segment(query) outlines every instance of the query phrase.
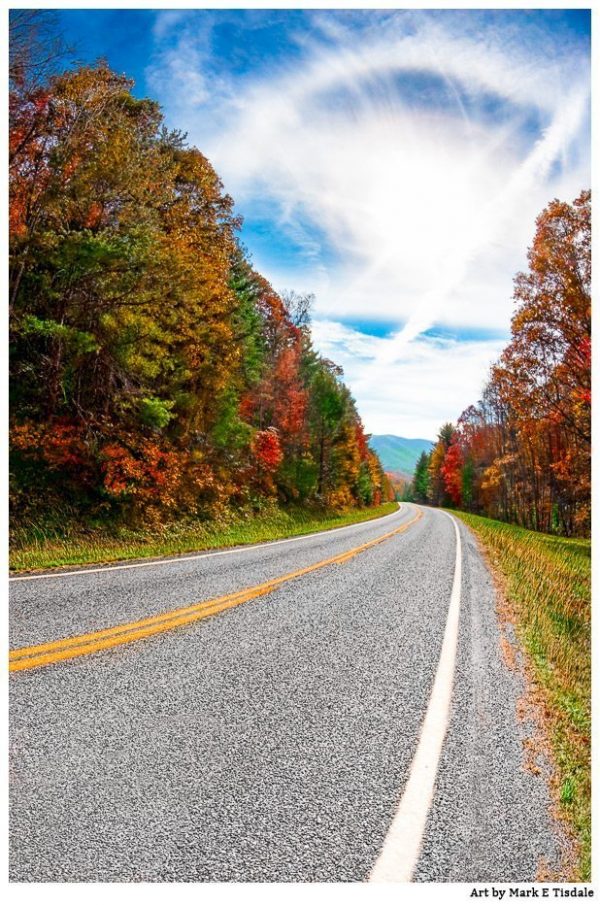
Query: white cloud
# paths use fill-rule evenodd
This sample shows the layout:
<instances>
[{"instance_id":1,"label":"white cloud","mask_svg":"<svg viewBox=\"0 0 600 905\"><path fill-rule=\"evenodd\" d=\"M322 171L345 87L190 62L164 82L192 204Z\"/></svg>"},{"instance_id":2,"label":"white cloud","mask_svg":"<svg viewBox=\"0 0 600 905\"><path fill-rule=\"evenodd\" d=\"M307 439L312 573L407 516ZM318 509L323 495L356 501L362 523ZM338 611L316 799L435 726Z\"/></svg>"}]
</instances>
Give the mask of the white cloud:
<instances>
[{"instance_id":1,"label":"white cloud","mask_svg":"<svg viewBox=\"0 0 600 905\"><path fill-rule=\"evenodd\" d=\"M175 110L182 115L189 116L190 109L197 108L206 103L210 98L210 88L204 75L203 68L204 56L201 50L191 38L184 36L178 43L176 47L165 50L160 57L160 62L149 80L150 87L160 95L171 90L171 85L185 83L186 87L185 94L173 96L170 103L171 111Z\"/></svg>"},{"instance_id":2,"label":"white cloud","mask_svg":"<svg viewBox=\"0 0 600 905\"><path fill-rule=\"evenodd\" d=\"M449 420L455 421L468 405L476 403L481 393L490 366L497 357L504 344L504 340L462 341L422 336L407 345L401 360L381 365L379 360L385 340L361 333L337 322L318 320L313 325L315 340L324 355L333 359L343 367L345 378L355 397L367 430L371 433L393 433L403 436L434 439L442 423Z\"/></svg>"},{"instance_id":3,"label":"white cloud","mask_svg":"<svg viewBox=\"0 0 600 905\"><path fill-rule=\"evenodd\" d=\"M160 71L154 71L154 83L169 113L176 109L179 124L212 161L242 213L257 204L271 209L277 230L302 248L302 260L291 270L257 259L257 263L278 290L287 287L316 293L317 343L335 359L334 325L345 319L396 323L396 333L381 341L348 332L337 358L368 345L371 355L346 362L347 377L370 429L389 432L392 419L413 435L419 426L459 415L456 405L474 400L489 363L489 342L438 346L421 336L431 326L509 331L513 274L525 265L536 217L552 197L573 198L589 183L587 102L589 93L587 62L544 44L525 49L496 30L470 38L447 32L427 17L411 16L408 32L402 15L383 15L380 28L373 17L362 35L319 12L312 35L303 34L303 55L259 78L207 77L211 31L198 32L176 20L177 41L162 53ZM427 369L428 378L420 380L418 368ZM410 387L413 396L407 401L403 387ZM451 379L445 363L454 363Z\"/></svg>"},{"instance_id":4,"label":"white cloud","mask_svg":"<svg viewBox=\"0 0 600 905\"><path fill-rule=\"evenodd\" d=\"M155 39L159 41L169 36L173 29L184 22L186 15L186 11L182 9L177 10L163 10L157 13L153 28L153 35Z\"/></svg>"}]
</instances>

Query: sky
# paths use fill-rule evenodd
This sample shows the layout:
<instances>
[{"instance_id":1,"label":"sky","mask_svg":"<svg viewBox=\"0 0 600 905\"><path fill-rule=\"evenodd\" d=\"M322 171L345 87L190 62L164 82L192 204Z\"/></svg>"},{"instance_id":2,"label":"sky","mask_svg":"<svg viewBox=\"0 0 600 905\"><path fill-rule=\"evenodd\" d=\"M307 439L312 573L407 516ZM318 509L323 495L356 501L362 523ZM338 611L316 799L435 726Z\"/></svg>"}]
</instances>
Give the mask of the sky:
<instances>
[{"instance_id":1,"label":"sky","mask_svg":"<svg viewBox=\"0 0 600 905\"><path fill-rule=\"evenodd\" d=\"M181 129L214 165L244 222L240 236L256 267L278 290L314 294L312 332L318 352L341 365L368 432L434 439L443 421L456 421L462 410L479 399L490 366L509 339L514 274L525 268L538 214L554 197L571 201L590 184L590 20L586 10L86 10L60 10L60 27L82 63L102 58L135 80L134 93L159 100L169 127Z\"/></svg>"}]
</instances>

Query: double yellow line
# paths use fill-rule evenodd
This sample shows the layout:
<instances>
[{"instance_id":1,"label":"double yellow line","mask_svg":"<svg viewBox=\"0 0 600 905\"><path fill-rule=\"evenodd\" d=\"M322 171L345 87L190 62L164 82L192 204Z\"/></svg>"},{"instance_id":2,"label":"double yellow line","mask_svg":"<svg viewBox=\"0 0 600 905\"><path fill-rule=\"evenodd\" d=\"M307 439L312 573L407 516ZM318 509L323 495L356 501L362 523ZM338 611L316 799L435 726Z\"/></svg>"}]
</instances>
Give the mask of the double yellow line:
<instances>
[{"instance_id":1,"label":"double yellow line","mask_svg":"<svg viewBox=\"0 0 600 905\"><path fill-rule=\"evenodd\" d=\"M329 558L261 584L238 592L180 608L147 618L78 636L18 649L9 653L9 670L13 672L35 668L101 651L138 640L198 621L267 594L287 582L316 571L328 565L345 563L360 553L406 530L423 516L420 510L415 517L402 526L375 539L334 557Z\"/></svg>"}]
</instances>

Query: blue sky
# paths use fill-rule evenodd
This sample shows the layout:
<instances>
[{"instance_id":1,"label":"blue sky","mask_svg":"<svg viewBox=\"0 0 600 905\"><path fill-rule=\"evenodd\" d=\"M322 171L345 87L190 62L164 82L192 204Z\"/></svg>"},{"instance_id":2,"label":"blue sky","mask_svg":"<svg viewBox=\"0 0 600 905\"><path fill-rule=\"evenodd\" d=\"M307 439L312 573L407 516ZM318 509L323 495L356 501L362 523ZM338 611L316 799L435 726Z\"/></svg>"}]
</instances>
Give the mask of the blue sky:
<instances>
[{"instance_id":1,"label":"blue sky","mask_svg":"<svg viewBox=\"0 0 600 905\"><path fill-rule=\"evenodd\" d=\"M60 26L82 62L102 57L135 80L135 93L160 100L169 126L180 128L211 160L244 219L242 238L256 266L280 290L315 293L313 331L318 349L341 364L369 432L433 437L442 421L456 419L463 408L479 397L489 366L506 342L510 330L512 277L524 267L538 212L554 197L571 200L590 183L589 94L589 13L584 10L475 11L365 10L87 10L60 10Z\"/></svg>"}]
</instances>

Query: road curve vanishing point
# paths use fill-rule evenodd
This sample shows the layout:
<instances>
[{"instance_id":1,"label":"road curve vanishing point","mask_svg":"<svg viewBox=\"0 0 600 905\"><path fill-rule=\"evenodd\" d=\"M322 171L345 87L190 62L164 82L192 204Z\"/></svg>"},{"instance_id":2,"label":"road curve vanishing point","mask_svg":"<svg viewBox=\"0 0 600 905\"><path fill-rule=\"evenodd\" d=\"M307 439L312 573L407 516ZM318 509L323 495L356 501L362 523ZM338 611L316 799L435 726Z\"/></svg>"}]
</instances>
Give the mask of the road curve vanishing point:
<instances>
[{"instance_id":1,"label":"road curve vanishing point","mask_svg":"<svg viewBox=\"0 0 600 905\"><path fill-rule=\"evenodd\" d=\"M523 682L503 661L492 579L467 528L438 510L405 505L391 516L307 538L121 568L94 569L11 583L11 777L10 878L16 882L346 882L375 881L530 882L557 863L561 842L549 815L550 799L542 771L535 775L523 767L523 747L529 728L515 717Z\"/></svg>"}]
</instances>

